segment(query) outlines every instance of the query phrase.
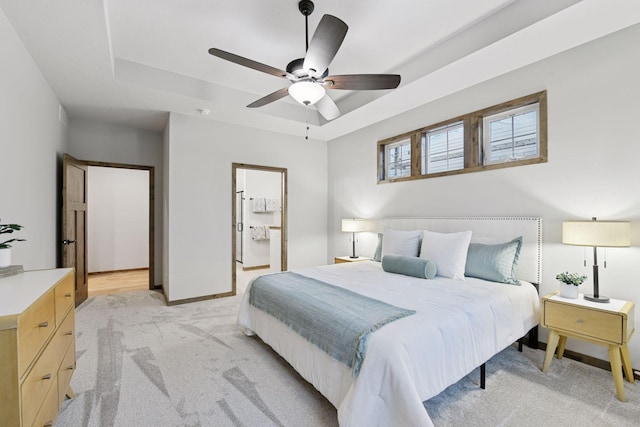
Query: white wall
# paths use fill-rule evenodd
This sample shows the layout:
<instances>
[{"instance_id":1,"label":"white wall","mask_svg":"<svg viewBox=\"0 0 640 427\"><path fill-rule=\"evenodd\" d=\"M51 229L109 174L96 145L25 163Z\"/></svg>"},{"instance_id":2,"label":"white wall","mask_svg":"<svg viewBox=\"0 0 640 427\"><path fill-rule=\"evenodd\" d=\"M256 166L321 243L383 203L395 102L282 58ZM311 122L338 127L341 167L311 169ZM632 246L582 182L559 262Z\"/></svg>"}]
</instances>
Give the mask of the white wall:
<instances>
[{"instance_id":1,"label":"white wall","mask_svg":"<svg viewBox=\"0 0 640 427\"><path fill-rule=\"evenodd\" d=\"M88 168L88 236L88 272L102 272L145 268L149 268L149 171L93 166Z\"/></svg>"},{"instance_id":2,"label":"white wall","mask_svg":"<svg viewBox=\"0 0 640 427\"><path fill-rule=\"evenodd\" d=\"M340 231L340 219L349 217L376 218L388 216L477 215L529 215L543 217L543 280L540 286L541 296L557 289L555 274L568 270L591 275L592 255L587 251L587 267L583 267L583 248L561 245L561 224L563 220L599 218L605 220L628 220L632 222L632 247L607 250L607 269L600 268L600 289L602 294L640 303L640 271L636 267L640 259L640 167L640 144L637 128L640 93L640 57L637 50L640 37L640 25L479 85L329 143L329 251L326 259L350 253L348 237ZM376 141L544 89L548 90L548 163L439 178L378 185L376 179ZM568 348L606 360L608 356L605 348L568 340ZM360 233L359 253L372 257L375 246L374 233ZM634 337L630 343L632 363L640 367L640 339ZM591 282L580 287L582 292L589 293L593 287ZM640 331L640 316L636 315L635 329ZM547 333L542 329L541 340L546 341Z\"/></svg>"},{"instance_id":3,"label":"white wall","mask_svg":"<svg viewBox=\"0 0 640 427\"><path fill-rule=\"evenodd\" d=\"M57 266L59 221L61 181L61 155L66 149L67 128L59 119L59 101L8 21L4 12L0 9L0 180L2 191L0 198L0 220L4 223L17 223L24 226L24 230L9 236L27 239L27 241L14 243L12 250L12 264L23 265L26 270L53 268ZM0 236L2 241L6 240L4 234Z\"/></svg>"},{"instance_id":4,"label":"white wall","mask_svg":"<svg viewBox=\"0 0 640 427\"><path fill-rule=\"evenodd\" d=\"M162 285L163 213L163 133L137 129L75 118L70 121L69 130L69 154L81 160L113 163L154 167L154 208L155 220L154 251L155 257L154 270L155 286ZM92 235L88 235L89 241Z\"/></svg>"},{"instance_id":5,"label":"white wall","mask_svg":"<svg viewBox=\"0 0 640 427\"><path fill-rule=\"evenodd\" d=\"M270 265L270 240L252 240L250 226L260 226L281 225L281 211L271 212L253 212L251 199L256 198L264 198L281 199L281 173L277 172L253 170L249 169L247 170L242 170L244 177L244 187L245 191L244 212L245 216L244 221L245 231L243 234L244 243L243 252L243 267L248 268L258 266ZM271 266L276 268L279 266Z\"/></svg>"},{"instance_id":6,"label":"white wall","mask_svg":"<svg viewBox=\"0 0 640 427\"><path fill-rule=\"evenodd\" d=\"M231 208L235 195L231 194L232 162L288 168L288 252L289 269L325 263L327 251L326 239L327 221L327 154L326 143L223 123L210 119L190 117L172 113L170 117L168 160L169 164L167 168L170 203L168 207L170 248L168 263L168 278L164 291L169 301L223 293L231 291L231 268L235 256L232 252L233 225L231 219Z\"/></svg>"}]
</instances>

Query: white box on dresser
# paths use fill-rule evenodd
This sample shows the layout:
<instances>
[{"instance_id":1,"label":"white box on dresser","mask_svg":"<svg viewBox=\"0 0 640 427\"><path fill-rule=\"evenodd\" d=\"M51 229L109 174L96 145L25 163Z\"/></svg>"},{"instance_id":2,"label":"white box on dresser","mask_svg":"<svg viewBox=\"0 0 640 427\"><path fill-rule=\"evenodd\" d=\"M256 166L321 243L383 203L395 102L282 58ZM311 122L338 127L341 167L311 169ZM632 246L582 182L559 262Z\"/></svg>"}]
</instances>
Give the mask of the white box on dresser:
<instances>
[{"instance_id":1,"label":"white box on dresser","mask_svg":"<svg viewBox=\"0 0 640 427\"><path fill-rule=\"evenodd\" d=\"M75 365L74 283L75 279L74 270L70 268L32 271L0 279L0 426L44 426L53 425L65 396L72 395L69 385Z\"/></svg>"}]
</instances>

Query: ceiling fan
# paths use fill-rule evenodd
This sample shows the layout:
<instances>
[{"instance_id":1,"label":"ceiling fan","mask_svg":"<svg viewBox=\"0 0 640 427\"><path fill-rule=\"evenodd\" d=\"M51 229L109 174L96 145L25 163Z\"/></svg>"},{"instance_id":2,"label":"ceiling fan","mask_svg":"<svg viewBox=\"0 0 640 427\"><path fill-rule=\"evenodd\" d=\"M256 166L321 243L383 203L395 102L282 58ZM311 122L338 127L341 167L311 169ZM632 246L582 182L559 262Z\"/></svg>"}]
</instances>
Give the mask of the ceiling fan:
<instances>
[{"instance_id":1,"label":"ceiling fan","mask_svg":"<svg viewBox=\"0 0 640 427\"><path fill-rule=\"evenodd\" d=\"M292 84L263 97L248 105L249 108L257 108L290 95L298 102L304 105L314 105L322 116L328 120L336 119L341 113L335 103L326 93L325 89L358 90L369 90L394 89L398 87L401 77L394 74L365 74L329 75L328 66L335 56L345 37L348 27L343 21L333 15L324 14L309 44L308 34L308 16L314 11L314 3L310 0L301 0L297 6L305 18L306 53L304 58L295 59L288 64L285 71L215 48L208 49L209 54L246 67L279 77L288 79Z\"/></svg>"}]
</instances>

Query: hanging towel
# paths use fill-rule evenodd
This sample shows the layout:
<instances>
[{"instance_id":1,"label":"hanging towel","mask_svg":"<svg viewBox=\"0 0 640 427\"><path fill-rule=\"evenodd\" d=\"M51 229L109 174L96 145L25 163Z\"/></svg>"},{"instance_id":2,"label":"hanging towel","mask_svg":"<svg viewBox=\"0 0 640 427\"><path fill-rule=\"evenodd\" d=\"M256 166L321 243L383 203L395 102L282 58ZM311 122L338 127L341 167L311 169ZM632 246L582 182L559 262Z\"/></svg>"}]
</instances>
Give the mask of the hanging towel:
<instances>
[{"instance_id":1,"label":"hanging towel","mask_svg":"<svg viewBox=\"0 0 640 427\"><path fill-rule=\"evenodd\" d=\"M270 236L270 231L268 226L252 226L251 229L251 237L254 241L261 240L269 240Z\"/></svg>"},{"instance_id":2,"label":"hanging towel","mask_svg":"<svg viewBox=\"0 0 640 427\"><path fill-rule=\"evenodd\" d=\"M265 212L265 198L253 198L252 203L252 208L253 212Z\"/></svg>"},{"instance_id":3,"label":"hanging towel","mask_svg":"<svg viewBox=\"0 0 640 427\"><path fill-rule=\"evenodd\" d=\"M265 201L265 211L268 212L275 212L279 210L279 199L275 198L266 198Z\"/></svg>"}]
</instances>

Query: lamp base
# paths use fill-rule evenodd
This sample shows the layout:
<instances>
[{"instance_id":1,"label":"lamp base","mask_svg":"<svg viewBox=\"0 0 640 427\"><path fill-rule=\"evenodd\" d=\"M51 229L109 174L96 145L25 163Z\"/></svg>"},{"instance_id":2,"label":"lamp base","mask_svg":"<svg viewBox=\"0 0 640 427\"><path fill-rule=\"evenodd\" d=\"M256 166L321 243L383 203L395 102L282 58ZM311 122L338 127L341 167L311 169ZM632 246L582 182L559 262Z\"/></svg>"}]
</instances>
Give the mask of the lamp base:
<instances>
[{"instance_id":1,"label":"lamp base","mask_svg":"<svg viewBox=\"0 0 640 427\"><path fill-rule=\"evenodd\" d=\"M354 259L356 259L360 257L358 256L351 255L350 257L349 255L349 258Z\"/></svg>"},{"instance_id":2,"label":"lamp base","mask_svg":"<svg viewBox=\"0 0 640 427\"><path fill-rule=\"evenodd\" d=\"M600 296L596 297L593 295L589 294L585 294L584 297L584 299L595 302L602 303L609 303L610 301L609 297L604 296Z\"/></svg>"}]
</instances>

